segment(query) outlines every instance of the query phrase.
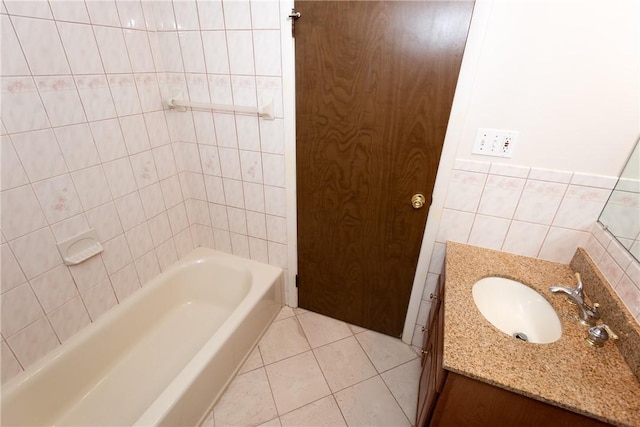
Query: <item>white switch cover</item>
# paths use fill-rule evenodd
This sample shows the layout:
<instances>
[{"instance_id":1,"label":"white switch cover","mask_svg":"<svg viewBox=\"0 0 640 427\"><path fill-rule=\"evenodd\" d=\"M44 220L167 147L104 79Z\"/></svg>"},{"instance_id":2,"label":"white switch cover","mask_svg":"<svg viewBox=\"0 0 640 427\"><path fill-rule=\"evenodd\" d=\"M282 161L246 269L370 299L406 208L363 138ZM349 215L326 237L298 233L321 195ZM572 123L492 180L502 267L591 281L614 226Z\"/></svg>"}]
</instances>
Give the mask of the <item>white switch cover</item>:
<instances>
[{"instance_id":1,"label":"white switch cover","mask_svg":"<svg viewBox=\"0 0 640 427\"><path fill-rule=\"evenodd\" d=\"M508 158L512 158L519 131L479 128L473 148L471 153L476 154Z\"/></svg>"}]
</instances>

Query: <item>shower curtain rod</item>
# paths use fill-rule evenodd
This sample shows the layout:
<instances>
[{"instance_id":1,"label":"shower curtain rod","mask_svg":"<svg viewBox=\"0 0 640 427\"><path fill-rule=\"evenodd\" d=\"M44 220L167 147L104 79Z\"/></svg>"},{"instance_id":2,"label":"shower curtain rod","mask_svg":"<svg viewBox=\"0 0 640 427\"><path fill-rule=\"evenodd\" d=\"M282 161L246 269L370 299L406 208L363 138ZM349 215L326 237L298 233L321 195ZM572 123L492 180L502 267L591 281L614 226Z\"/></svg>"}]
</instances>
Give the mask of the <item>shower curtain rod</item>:
<instances>
[{"instance_id":1,"label":"shower curtain rod","mask_svg":"<svg viewBox=\"0 0 640 427\"><path fill-rule=\"evenodd\" d=\"M188 108L202 110L208 110L228 112L234 112L250 114L256 114L266 120L274 120L274 114L273 99L268 99L266 103L258 108L254 107L216 104L184 101L176 97L167 100L167 104L169 108L184 112Z\"/></svg>"}]
</instances>

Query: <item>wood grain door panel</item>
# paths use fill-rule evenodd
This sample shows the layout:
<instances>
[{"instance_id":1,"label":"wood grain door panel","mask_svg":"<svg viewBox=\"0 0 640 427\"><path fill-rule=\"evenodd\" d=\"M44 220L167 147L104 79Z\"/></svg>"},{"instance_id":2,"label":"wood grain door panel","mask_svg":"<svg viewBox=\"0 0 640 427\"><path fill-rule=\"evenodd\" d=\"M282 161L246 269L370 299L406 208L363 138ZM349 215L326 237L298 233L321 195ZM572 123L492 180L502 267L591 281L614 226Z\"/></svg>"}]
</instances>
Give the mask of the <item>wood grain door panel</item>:
<instances>
[{"instance_id":1,"label":"wood grain door panel","mask_svg":"<svg viewBox=\"0 0 640 427\"><path fill-rule=\"evenodd\" d=\"M302 307L394 336L401 335L416 267L428 209L414 210L409 203L413 194L422 193L430 201L474 2L320 1L298 1L295 7L303 15L296 23L296 80L298 217L299 303Z\"/></svg>"}]
</instances>

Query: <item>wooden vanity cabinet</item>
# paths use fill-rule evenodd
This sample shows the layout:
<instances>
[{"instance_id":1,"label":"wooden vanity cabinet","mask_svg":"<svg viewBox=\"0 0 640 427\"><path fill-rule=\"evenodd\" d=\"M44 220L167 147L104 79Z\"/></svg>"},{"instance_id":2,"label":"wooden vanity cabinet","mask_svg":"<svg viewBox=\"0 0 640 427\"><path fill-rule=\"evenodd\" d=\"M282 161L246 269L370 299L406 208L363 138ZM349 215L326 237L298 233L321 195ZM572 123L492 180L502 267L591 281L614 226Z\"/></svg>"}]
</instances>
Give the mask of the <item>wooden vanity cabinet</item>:
<instances>
[{"instance_id":1,"label":"wooden vanity cabinet","mask_svg":"<svg viewBox=\"0 0 640 427\"><path fill-rule=\"evenodd\" d=\"M443 301L444 291L443 274L432 295L431 306L426 327L423 328L422 369L419 384L419 396L418 401L416 426L426 426L431 415L436 401L437 394L442 390L446 373L442 367L444 320L444 306Z\"/></svg>"},{"instance_id":2,"label":"wooden vanity cabinet","mask_svg":"<svg viewBox=\"0 0 640 427\"><path fill-rule=\"evenodd\" d=\"M424 329L423 353L416 420L416 427L538 427L543 426L566 427L590 427L611 425L594 419L473 379L443 369L444 317L444 273L434 292L427 325Z\"/></svg>"},{"instance_id":3,"label":"wooden vanity cabinet","mask_svg":"<svg viewBox=\"0 0 640 427\"><path fill-rule=\"evenodd\" d=\"M540 401L476 380L449 371L443 390L439 395L429 423L424 425L443 427L539 427L543 426L564 427L585 427L608 426L611 425Z\"/></svg>"}]
</instances>

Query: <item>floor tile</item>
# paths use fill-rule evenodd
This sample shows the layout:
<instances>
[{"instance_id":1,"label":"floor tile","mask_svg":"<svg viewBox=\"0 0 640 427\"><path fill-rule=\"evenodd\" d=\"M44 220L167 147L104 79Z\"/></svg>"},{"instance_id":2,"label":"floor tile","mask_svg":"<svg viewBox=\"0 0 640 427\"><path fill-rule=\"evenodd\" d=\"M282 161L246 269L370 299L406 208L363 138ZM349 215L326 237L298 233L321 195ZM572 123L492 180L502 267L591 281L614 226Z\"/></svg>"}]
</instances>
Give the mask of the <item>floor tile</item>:
<instances>
[{"instance_id":1,"label":"floor tile","mask_svg":"<svg viewBox=\"0 0 640 427\"><path fill-rule=\"evenodd\" d=\"M277 316L274 320L275 321L283 320L283 319L295 316L295 313L292 308L287 306L283 306L281 310Z\"/></svg>"},{"instance_id":2,"label":"floor tile","mask_svg":"<svg viewBox=\"0 0 640 427\"><path fill-rule=\"evenodd\" d=\"M236 376L214 408L214 421L216 426L246 426L257 425L278 416L264 367Z\"/></svg>"},{"instance_id":3,"label":"floor tile","mask_svg":"<svg viewBox=\"0 0 640 427\"><path fill-rule=\"evenodd\" d=\"M330 394L330 390L312 352L310 351L266 366L267 373L279 415L284 414Z\"/></svg>"},{"instance_id":4,"label":"floor tile","mask_svg":"<svg viewBox=\"0 0 640 427\"><path fill-rule=\"evenodd\" d=\"M264 364L267 365L275 362L301 353L310 350L309 344L296 317L291 317L277 322L273 322L259 343L259 348Z\"/></svg>"},{"instance_id":5,"label":"floor tile","mask_svg":"<svg viewBox=\"0 0 640 427\"><path fill-rule=\"evenodd\" d=\"M255 426L269 427L344 426L389 427L408 426L414 421L420 368L419 351L394 338L302 309L283 308L257 346L250 354L238 374L218 402L212 414L205 420L204 427Z\"/></svg>"},{"instance_id":6,"label":"floor tile","mask_svg":"<svg viewBox=\"0 0 640 427\"><path fill-rule=\"evenodd\" d=\"M333 396L328 396L324 398L300 408L280 417L282 427L305 427L309 426L320 427L346 426L347 425Z\"/></svg>"},{"instance_id":7,"label":"floor tile","mask_svg":"<svg viewBox=\"0 0 640 427\"><path fill-rule=\"evenodd\" d=\"M332 391L335 392L362 381L378 374L376 370L363 350L354 337L350 337L318 348L313 350L315 354L321 369Z\"/></svg>"},{"instance_id":8,"label":"floor tile","mask_svg":"<svg viewBox=\"0 0 640 427\"><path fill-rule=\"evenodd\" d=\"M213 412L212 410L207 417L205 419L201 427L215 427L215 424Z\"/></svg>"},{"instance_id":9,"label":"floor tile","mask_svg":"<svg viewBox=\"0 0 640 427\"><path fill-rule=\"evenodd\" d=\"M345 322L315 313L311 312L306 313L298 316L299 321L303 329L312 348L314 348L345 338L352 335L351 331Z\"/></svg>"},{"instance_id":10,"label":"floor tile","mask_svg":"<svg viewBox=\"0 0 640 427\"><path fill-rule=\"evenodd\" d=\"M367 329L361 327L356 325L350 324L348 324L348 326L352 332L353 334L357 334L366 331Z\"/></svg>"},{"instance_id":11,"label":"floor tile","mask_svg":"<svg viewBox=\"0 0 640 427\"><path fill-rule=\"evenodd\" d=\"M353 426L374 427L378 426L382 427L395 426L393 427L410 426L411 424L379 375L341 391L334 395L341 411L348 425Z\"/></svg>"},{"instance_id":12,"label":"floor tile","mask_svg":"<svg viewBox=\"0 0 640 427\"><path fill-rule=\"evenodd\" d=\"M295 307L297 308L293 308L294 311L296 315L299 315L311 312L307 310L299 307Z\"/></svg>"},{"instance_id":13,"label":"floor tile","mask_svg":"<svg viewBox=\"0 0 640 427\"><path fill-rule=\"evenodd\" d=\"M418 399L418 387L421 370L420 359L418 358L404 364L389 370L380 375L401 407L410 421L414 423L416 415L416 403Z\"/></svg>"},{"instance_id":14,"label":"floor tile","mask_svg":"<svg viewBox=\"0 0 640 427\"><path fill-rule=\"evenodd\" d=\"M371 360L378 372L383 372L418 357L412 348L408 345L404 344L401 340L372 331L368 331L355 335L357 339Z\"/></svg>"},{"instance_id":15,"label":"floor tile","mask_svg":"<svg viewBox=\"0 0 640 427\"><path fill-rule=\"evenodd\" d=\"M280 421L280 418L275 418L273 419L268 421L256 427L281 427L282 425Z\"/></svg>"},{"instance_id":16,"label":"floor tile","mask_svg":"<svg viewBox=\"0 0 640 427\"><path fill-rule=\"evenodd\" d=\"M238 372L238 375L258 368L264 366L260 353L259 348L256 346L245 361L243 365Z\"/></svg>"}]
</instances>

